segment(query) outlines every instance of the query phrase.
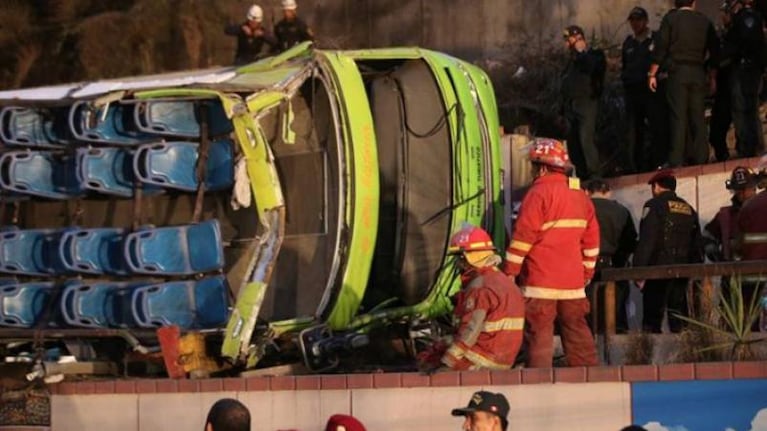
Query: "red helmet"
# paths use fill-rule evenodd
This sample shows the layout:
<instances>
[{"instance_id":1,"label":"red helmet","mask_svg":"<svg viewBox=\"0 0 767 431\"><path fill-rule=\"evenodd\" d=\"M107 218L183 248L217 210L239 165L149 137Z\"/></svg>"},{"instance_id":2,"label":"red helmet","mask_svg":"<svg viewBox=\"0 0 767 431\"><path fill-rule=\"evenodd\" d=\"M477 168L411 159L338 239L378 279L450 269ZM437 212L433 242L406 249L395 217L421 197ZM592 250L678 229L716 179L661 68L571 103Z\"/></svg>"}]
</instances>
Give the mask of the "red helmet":
<instances>
[{"instance_id":1,"label":"red helmet","mask_svg":"<svg viewBox=\"0 0 767 431\"><path fill-rule=\"evenodd\" d=\"M538 138L531 146L529 152L529 158L531 162L545 165L556 168L565 169L571 167L570 160L564 144L558 140L545 138Z\"/></svg>"},{"instance_id":2,"label":"red helmet","mask_svg":"<svg viewBox=\"0 0 767 431\"><path fill-rule=\"evenodd\" d=\"M495 251L491 236L483 229L472 225L467 225L457 232L452 236L448 250L449 254L455 254L476 251Z\"/></svg>"}]
</instances>

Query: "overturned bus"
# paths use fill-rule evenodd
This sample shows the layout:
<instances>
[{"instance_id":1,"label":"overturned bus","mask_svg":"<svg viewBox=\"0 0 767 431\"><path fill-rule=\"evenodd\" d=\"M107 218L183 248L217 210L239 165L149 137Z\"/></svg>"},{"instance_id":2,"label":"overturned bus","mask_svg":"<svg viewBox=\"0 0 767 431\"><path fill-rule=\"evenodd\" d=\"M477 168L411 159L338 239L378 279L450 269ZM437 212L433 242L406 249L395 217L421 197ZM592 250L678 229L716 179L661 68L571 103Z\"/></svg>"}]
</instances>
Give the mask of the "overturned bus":
<instances>
[{"instance_id":1,"label":"overturned bus","mask_svg":"<svg viewBox=\"0 0 767 431\"><path fill-rule=\"evenodd\" d=\"M461 286L446 248L451 234L467 222L486 228L501 248L504 239L498 121L492 84L482 70L444 54L416 48L345 51L316 50L308 42L279 55L239 68L225 68L0 92L2 231L0 235L0 339L8 354L54 346L91 353L80 360L140 354L151 357L162 344L166 367L189 372L204 368L237 370L302 361L311 371L328 370L343 364L348 351L370 348L381 340L403 340L412 356L419 340L439 330L435 321L451 312L451 298ZM73 342L87 345L88 349L72 349Z\"/></svg>"}]
</instances>

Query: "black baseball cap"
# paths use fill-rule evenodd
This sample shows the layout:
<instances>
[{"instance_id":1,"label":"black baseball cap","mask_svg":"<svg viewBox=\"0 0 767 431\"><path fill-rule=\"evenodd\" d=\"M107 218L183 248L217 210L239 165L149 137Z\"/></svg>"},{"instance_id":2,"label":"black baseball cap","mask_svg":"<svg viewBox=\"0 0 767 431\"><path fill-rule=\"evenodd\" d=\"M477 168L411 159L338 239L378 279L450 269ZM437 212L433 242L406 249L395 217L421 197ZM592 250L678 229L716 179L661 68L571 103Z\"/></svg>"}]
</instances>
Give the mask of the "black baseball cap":
<instances>
[{"instance_id":1,"label":"black baseball cap","mask_svg":"<svg viewBox=\"0 0 767 431\"><path fill-rule=\"evenodd\" d=\"M648 15L647 10L643 8L638 6L632 9L629 14L627 19L648 19Z\"/></svg>"},{"instance_id":2,"label":"black baseball cap","mask_svg":"<svg viewBox=\"0 0 767 431\"><path fill-rule=\"evenodd\" d=\"M474 393L466 408L456 408L452 410L452 416L465 416L478 411L494 414L500 417L504 423L508 423L509 404L505 396L500 393L493 393L486 391L480 391Z\"/></svg>"},{"instance_id":3,"label":"black baseball cap","mask_svg":"<svg viewBox=\"0 0 767 431\"><path fill-rule=\"evenodd\" d=\"M563 30L563 35L564 39L566 39L570 37L580 35L580 36L584 36L584 30L580 27L576 25L570 25Z\"/></svg>"}]
</instances>

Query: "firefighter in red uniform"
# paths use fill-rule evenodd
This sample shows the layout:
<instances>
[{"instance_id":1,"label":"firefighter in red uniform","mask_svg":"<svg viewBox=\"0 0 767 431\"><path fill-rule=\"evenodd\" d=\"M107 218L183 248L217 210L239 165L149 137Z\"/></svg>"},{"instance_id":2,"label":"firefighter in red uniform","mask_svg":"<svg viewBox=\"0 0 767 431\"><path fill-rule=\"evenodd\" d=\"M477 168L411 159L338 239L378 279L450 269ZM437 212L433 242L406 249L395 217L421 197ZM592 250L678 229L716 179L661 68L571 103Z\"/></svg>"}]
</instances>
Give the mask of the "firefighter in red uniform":
<instances>
[{"instance_id":1,"label":"firefighter in red uniform","mask_svg":"<svg viewBox=\"0 0 767 431\"><path fill-rule=\"evenodd\" d=\"M757 178L753 171L747 167L739 166L732 171L730 179L726 181L726 188L732 192L732 205L722 207L711 221L705 227L705 232L715 240L713 247L706 245L706 253L712 260L723 261L732 261L738 258L733 252L733 244L739 237L739 231L737 223L740 210L746 201L755 195Z\"/></svg>"},{"instance_id":2,"label":"firefighter in red uniform","mask_svg":"<svg viewBox=\"0 0 767 431\"><path fill-rule=\"evenodd\" d=\"M738 215L737 225L739 230L740 238L738 242L740 255L742 260L767 260L767 216L767 190L763 190L745 203L742 207ZM744 304L750 304L753 297L767 281L767 277L760 275L751 275L740 278ZM763 156L758 167L757 166L759 179L763 182L767 175L767 156Z\"/></svg>"},{"instance_id":3,"label":"firefighter in red uniform","mask_svg":"<svg viewBox=\"0 0 767 431\"><path fill-rule=\"evenodd\" d=\"M526 304L527 335L529 344L528 367L551 367L553 358L553 335L555 319L559 319L563 345L569 366L586 366L597 365L596 347L585 317L589 312L589 303L584 290L594 273L600 245L599 227L592 202L580 188L578 180L564 175L571 165L563 144L557 140L539 139L531 146L529 156L533 166L534 182L521 204L519 216L514 229L513 238L507 250L504 270L509 276L516 277L524 293Z\"/></svg>"},{"instance_id":4,"label":"firefighter in red uniform","mask_svg":"<svg viewBox=\"0 0 767 431\"><path fill-rule=\"evenodd\" d=\"M456 255L458 267L461 271L463 288L458 296L454 313L459 326L456 336L441 358L441 363L454 370L497 369L510 369L513 365L522 343L524 323L524 302L519 288L498 269L501 259L496 253L491 237L483 229L467 225L452 237L448 253Z\"/></svg>"}]
</instances>

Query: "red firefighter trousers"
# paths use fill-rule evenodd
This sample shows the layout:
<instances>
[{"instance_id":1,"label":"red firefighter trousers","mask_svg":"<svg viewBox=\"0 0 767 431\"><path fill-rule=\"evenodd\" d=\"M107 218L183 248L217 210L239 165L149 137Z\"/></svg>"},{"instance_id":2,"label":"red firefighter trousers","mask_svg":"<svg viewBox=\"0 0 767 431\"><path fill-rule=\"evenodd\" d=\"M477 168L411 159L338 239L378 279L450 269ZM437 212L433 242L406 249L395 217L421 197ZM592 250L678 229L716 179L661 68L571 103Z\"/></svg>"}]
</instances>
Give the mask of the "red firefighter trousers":
<instances>
[{"instance_id":1,"label":"red firefighter trousers","mask_svg":"<svg viewBox=\"0 0 767 431\"><path fill-rule=\"evenodd\" d=\"M529 348L527 366L531 368L552 368L554 346L553 345L554 323L559 318L563 347L569 366L593 366L598 364L595 342L586 320L586 316L591 308L587 298L577 299L561 300L526 298L525 315L527 325L525 330Z\"/></svg>"}]
</instances>

